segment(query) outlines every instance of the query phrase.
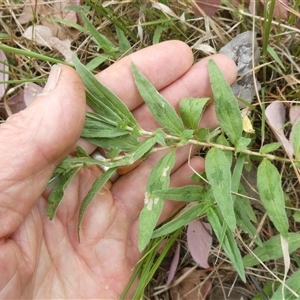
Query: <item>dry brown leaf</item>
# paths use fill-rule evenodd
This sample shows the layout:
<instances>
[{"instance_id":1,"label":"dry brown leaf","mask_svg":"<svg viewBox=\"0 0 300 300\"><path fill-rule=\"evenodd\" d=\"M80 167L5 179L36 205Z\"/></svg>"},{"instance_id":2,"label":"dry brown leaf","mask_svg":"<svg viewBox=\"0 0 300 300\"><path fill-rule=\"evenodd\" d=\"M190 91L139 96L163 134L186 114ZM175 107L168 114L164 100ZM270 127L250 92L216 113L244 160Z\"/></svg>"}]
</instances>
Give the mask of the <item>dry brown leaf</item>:
<instances>
[{"instance_id":1,"label":"dry brown leaf","mask_svg":"<svg viewBox=\"0 0 300 300\"><path fill-rule=\"evenodd\" d=\"M273 132L277 140L282 143L285 150L288 156L291 157L293 156L293 148L291 144L284 134L284 126L286 121L285 118L285 108L283 104L279 101L274 101L266 108L265 113L266 117Z\"/></svg>"},{"instance_id":2,"label":"dry brown leaf","mask_svg":"<svg viewBox=\"0 0 300 300\"><path fill-rule=\"evenodd\" d=\"M77 37L78 33L77 29L72 28L68 28L66 25L48 20L50 18L57 18L71 21L77 23L77 16L75 12L71 10L65 9L68 5L78 5L80 4L79 0L63 0L54 2L53 6L42 0L37 0L37 4L35 0L27 0L24 5L22 13L18 19L21 25L29 22L33 20L34 14L37 14L38 18L37 19L41 23L37 25L42 25L46 26L50 28L54 36L62 40L70 39L72 41Z\"/></svg>"},{"instance_id":3,"label":"dry brown leaf","mask_svg":"<svg viewBox=\"0 0 300 300\"><path fill-rule=\"evenodd\" d=\"M174 300L180 299L181 300L192 300L196 299L201 300L205 300L207 296L211 290L211 280L205 280L206 276L206 272L202 270L197 270L195 269L191 272L179 283L177 285L170 288L171 299ZM182 277L185 273L189 272L191 268L184 268L177 273L176 278Z\"/></svg>"},{"instance_id":4,"label":"dry brown leaf","mask_svg":"<svg viewBox=\"0 0 300 300\"><path fill-rule=\"evenodd\" d=\"M61 40L54 36L52 32L49 27L41 25L35 25L34 27L30 26L24 31L23 36L28 39L31 40L35 41L37 44L51 48L54 48L64 56L65 61L69 62L72 60L72 56L73 52L70 48L71 48L71 42L69 39Z\"/></svg>"}]
</instances>

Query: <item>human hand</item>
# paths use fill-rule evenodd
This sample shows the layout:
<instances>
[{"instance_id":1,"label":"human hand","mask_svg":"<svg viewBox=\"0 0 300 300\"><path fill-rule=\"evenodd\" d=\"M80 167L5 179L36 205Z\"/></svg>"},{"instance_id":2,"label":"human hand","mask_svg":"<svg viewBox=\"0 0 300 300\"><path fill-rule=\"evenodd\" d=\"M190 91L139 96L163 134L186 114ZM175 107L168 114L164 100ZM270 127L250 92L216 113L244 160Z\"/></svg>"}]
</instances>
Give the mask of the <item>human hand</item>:
<instances>
[{"instance_id":1,"label":"human hand","mask_svg":"<svg viewBox=\"0 0 300 300\"><path fill-rule=\"evenodd\" d=\"M86 110L84 87L77 73L71 68L64 66L57 66L50 77L59 79L56 86L47 84L46 89L28 108L13 116L0 126L0 196L0 299L118 299L124 290L132 273L132 270L141 256L137 248L137 234L138 216L143 206L145 187L150 172L163 153L152 154L132 170L123 170L122 176L114 183L109 182L95 198L86 210L81 227L81 244L77 239L77 222L80 203L101 171L97 166L82 169L67 188L65 196L54 219L50 221L46 215L48 193L44 192L48 181L56 167L68 153L74 151L76 143L85 147L90 154L96 148L81 140L77 142L82 129ZM211 96L207 67L208 58L193 65L192 51L183 43L178 41L169 41L145 49L126 57L97 75L98 79L116 93L130 109L143 129L154 130L158 126L140 96L134 83L129 64L133 61L141 71L156 87L177 110L180 99L187 97ZM171 176L171 186L178 186L192 184L190 177L192 172L187 163L189 152L188 147L177 150L176 163ZM215 55L214 58L230 84L236 79L236 71L234 63L224 55ZM216 125L213 106L209 106L200 124L207 127ZM178 209L178 203L167 201L159 222L163 222ZM204 169L204 160L200 157L193 157L189 162L198 173Z\"/></svg>"}]
</instances>

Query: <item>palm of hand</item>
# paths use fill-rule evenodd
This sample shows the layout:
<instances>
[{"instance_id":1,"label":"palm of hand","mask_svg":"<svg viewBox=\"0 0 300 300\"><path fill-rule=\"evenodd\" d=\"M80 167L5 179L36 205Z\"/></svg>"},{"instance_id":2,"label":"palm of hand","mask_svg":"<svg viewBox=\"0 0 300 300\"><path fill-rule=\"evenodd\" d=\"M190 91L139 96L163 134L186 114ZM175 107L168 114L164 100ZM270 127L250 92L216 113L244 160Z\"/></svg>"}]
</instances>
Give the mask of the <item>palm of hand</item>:
<instances>
[{"instance_id":1,"label":"palm of hand","mask_svg":"<svg viewBox=\"0 0 300 300\"><path fill-rule=\"evenodd\" d=\"M81 228L81 244L77 239L77 220L80 203L94 181L100 174L100 170L95 166L81 170L67 189L65 197L53 221L49 220L45 214L47 193L42 194L48 181L56 166L73 148L79 136L84 120L84 89L75 71L63 66L59 82L53 91L41 95L28 109L12 117L0 127L0 153L4 153L5 159L0 161L1 172L0 177L0 268L0 298L60 299L85 298L118 299L122 293L140 256L137 247L137 234L138 216L143 204L145 185L152 168L163 153L152 154L132 171L125 172L113 185L109 183L96 197L86 211ZM134 86L129 65L132 60L176 109L182 97L211 96L205 59L192 67L193 56L187 46L182 43L173 41L156 45L124 59L96 76L117 94L132 111L137 120L144 129L151 130L157 127ZM171 178L171 186L178 186L192 183L189 176L192 172L186 162L190 149L185 148L178 150L176 162ZM223 56L214 57L230 83L234 81L236 74L233 62ZM179 207L167 201L159 223L165 220ZM212 107L207 112L202 121L202 125L211 126L215 124L215 120ZM203 158L195 157L189 162L195 170L200 171L204 168ZM82 142L78 142L90 152L95 148Z\"/></svg>"}]
</instances>

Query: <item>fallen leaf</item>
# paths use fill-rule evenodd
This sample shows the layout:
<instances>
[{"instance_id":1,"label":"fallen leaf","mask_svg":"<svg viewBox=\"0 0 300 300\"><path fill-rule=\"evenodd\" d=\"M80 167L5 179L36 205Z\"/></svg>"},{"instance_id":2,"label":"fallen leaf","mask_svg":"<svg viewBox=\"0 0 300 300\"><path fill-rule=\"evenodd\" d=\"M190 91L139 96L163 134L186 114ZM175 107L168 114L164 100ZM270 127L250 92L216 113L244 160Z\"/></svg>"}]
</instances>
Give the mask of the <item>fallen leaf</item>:
<instances>
[{"instance_id":1,"label":"fallen leaf","mask_svg":"<svg viewBox=\"0 0 300 300\"><path fill-rule=\"evenodd\" d=\"M293 148L291 144L284 134L284 130L283 130L285 123L285 108L283 104L279 101L274 101L266 108L265 113L266 116L270 126L277 140L278 141L282 143L285 150L288 156L291 157L293 156Z\"/></svg>"},{"instance_id":2,"label":"fallen leaf","mask_svg":"<svg viewBox=\"0 0 300 300\"><path fill-rule=\"evenodd\" d=\"M210 224L202 222L196 220L188 223L187 234L187 240L188 248L195 262L199 264L203 268L209 268L208 262L207 262L212 243L212 232Z\"/></svg>"},{"instance_id":3,"label":"fallen leaf","mask_svg":"<svg viewBox=\"0 0 300 300\"><path fill-rule=\"evenodd\" d=\"M40 23L35 25L42 25L47 27L51 30L53 35L61 40L69 39L74 40L78 34L78 30L68 27L66 21L64 24L54 21L48 20L51 18L56 18L65 20L77 23L77 16L75 11L67 9L67 6L72 5L78 5L80 4L79 0L68 0L55 1L53 5L49 3L42 0L27 0L23 6L23 10L21 14L18 19L19 24L25 24L32 21L35 15L38 16L38 21L39 19Z\"/></svg>"},{"instance_id":4,"label":"fallen leaf","mask_svg":"<svg viewBox=\"0 0 300 300\"><path fill-rule=\"evenodd\" d=\"M64 56L65 61L69 62L72 60L72 56L73 52L70 48L71 48L71 42L69 39L61 40L54 36L50 28L46 26L40 25L35 25L34 27L30 26L24 31L23 36L28 39L34 41L38 44L49 48L53 48L59 52Z\"/></svg>"},{"instance_id":5,"label":"fallen leaf","mask_svg":"<svg viewBox=\"0 0 300 300\"><path fill-rule=\"evenodd\" d=\"M214 14L218 9L222 1L218 0L203 1L203 0L201 1L195 1L196 6L195 7L194 4L192 8L196 16L201 17L203 17L204 16L202 12L202 11L206 14L204 15L213 16Z\"/></svg>"},{"instance_id":6,"label":"fallen leaf","mask_svg":"<svg viewBox=\"0 0 300 300\"><path fill-rule=\"evenodd\" d=\"M75 11L67 8L69 6L79 6L80 4L80 0L62 0L60 1L55 1L53 5L54 11L56 12L52 15L56 18L60 18L66 20L68 20L75 23L77 22L77 16Z\"/></svg>"},{"instance_id":7,"label":"fallen leaf","mask_svg":"<svg viewBox=\"0 0 300 300\"><path fill-rule=\"evenodd\" d=\"M169 273L166 284L168 286L170 284L174 277L175 276L179 261L180 255L180 245L181 244L177 243L176 249L171 263Z\"/></svg>"},{"instance_id":8,"label":"fallen leaf","mask_svg":"<svg viewBox=\"0 0 300 300\"><path fill-rule=\"evenodd\" d=\"M29 82L31 83L26 83L24 89L24 94L23 96L25 105L27 106L31 105L30 104L35 98L38 94L42 93L43 89L44 88L34 83Z\"/></svg>"},{"instance_id":9,"label":"fallen leaf","mask_svg":"<svg viewBox=\"0 0 300 300\"><path fill-rule=\"evenodd\" d=\"M8 111L4 108L0 108L0 112L6 117L7 117L11 114L13 114L17 113L22 110L26 108L26 105L24 101L23 93L23 89L21 89L18 93L8 98L6 102L9 108L8 107Z\"/></svg>"},{"instance_id":10,"label":"fallen leaf","mask_svg":"<svg viewBox=\"0 0 300 300\"><path fill-rule=\"evenodd\" d=\"M248 116L246 115L245 117L244 115L242 119L243 123L243 131L248 132L246 133L254 134L255 132L255 130L254 130L251 122Z\"/></svg>"},{"instance_id":11,"label":"fallen leaf","mask_svg":"<svg viewBox=\"0 0 300 300\"><path fill-rule=\"evenodd\" d=\"M44 1L42 0L28 0L24 3L22 12L20 15L17 19L20 24L25 24L32 21L34 19L34 15L40 13L42 6L43 3L44 5Z\"/></svg>"},{"instance_id":12,"label":"fallen leaf","mask_svg":"<svg viewBox=\"0 0 300 300\"><path fill-rule=\"evenodd\" d=\"M206 280L207 275L206 275L205 271L188 268L184 268L176 274L176 282L178 279L179 283L171 287L170 290L171 299L174 300L193 300L191 299L205 300L208 294L210 293L212 285L210 280ZM180 277L183 280L179 280ZM217 299L216 297L212 299Z\"/></svg>"},{"instance_id":13,"label":"fallen leaf","mask_svg":"<svg viewBox=\"0 0 300 300\"><path fill-rule=\"evenodd\" d=\"M295 124L296 120L300 117L300 106L291 106L289 111L289 115L290 121L292 125Z\"/></svg>"},{"instance_id":14,"label":"fallen leaf","mask_svg":"<svg viewBox=\"0 0 300 300\"><path fill-rule=\"evenodd\" d=\"M284 6L288 4L288 0L276 0L275 6L274 8L273 17L277 19L283 19L287 20L289 15L287 10ZM262 15L263 13L264 8L265 0L260 0L260 3L258 3L254 1L250 1L249 4L249 12L255 15ZM256 7L256 11L255 13L255 9Z\"/></svg>"},{"instance_id":15,"label":"fallen leaf","mask_svg":"<svg viewBox=\"0 0 300 300\"><path fill-rule=\"evenodd\" d=\"M237 66L238 79L237 82L232 85L231 88L233 92L236 97L241 98L249 103L252 103L253 99L256 94L255 85L252 71L253 67L258 65L260 56L260 53L257 41L255 35L254 40L254 45L252 44L253 40L253 34L256 35L252 31L248 31L238 35L234 38L227 44L218 51L228 56L233 59ZM258 90L260 89L260 83L255 79ZM245 106L242 102L238 102L240 107L244 107ZM252 47L254 50L254 55L252 52Z\"/></svg>"}]
</instances>

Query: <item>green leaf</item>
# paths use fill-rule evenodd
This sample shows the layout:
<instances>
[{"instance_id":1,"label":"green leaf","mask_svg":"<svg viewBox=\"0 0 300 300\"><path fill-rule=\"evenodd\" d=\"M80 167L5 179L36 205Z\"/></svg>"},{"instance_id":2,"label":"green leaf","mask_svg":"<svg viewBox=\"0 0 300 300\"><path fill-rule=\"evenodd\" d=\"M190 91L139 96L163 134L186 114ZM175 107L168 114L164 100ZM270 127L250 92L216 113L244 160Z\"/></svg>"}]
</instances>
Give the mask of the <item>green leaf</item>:
<instances>
[{"instance_id":1,"label":"green leaf","mask_svg":"<svg viewBox=\"0 0 300 300\"><path fill-rule=\"evenodd\" d=\"M249 138L242 137L237 141L236 145L236 149L235 153L238 153L242 151L247 149L248 145L251 143L251 139Z\"/></svg>"},{"instance_id":2,"label":"green leaf","mask_svg":"<svg viewBox=\"0 0 300 300\"><path fill-rule=\"evenodd\" d=\"M121 53L124 54L130 54L134 51L131 50L131 45L127 38L126 37L123 30L117 26L115 26L119 42L119 48Z\"/></svg>"},{"instance_id":3,"label":"green leaf","mask_svg":"<svg viewBox=\"0 0 300 300\"><path fill-rule=\"evenodd\" d=\"M261 155L262 154L266 154L274 151L278 149L278 148L283 144L279 142L275 142L273 143L267 144L263 146L260 150Z\"/></svg>"},{"instance_id":4,"label":"green leaf","mask_svg":"<svg viewBox=\"0 0 300 300\"><path fill-rule=\"evenodd\" d=\"M223 222L223 217L220 210L223 210L223 207L217 208L219 207L210 207L207 213L208 220L214 231L222 247L226 253L232 264L238 273L240 277L244 282L246 281L244 268L242 258L238 247L234 238L233 232L229 229L225 222ZM223 233L225 228L225 235Z\"/></svg>"},{"instance_id":5,"label":"green leaf","mask_svg":"<svg viewBox=\"0 0 300 300\"><path fill-rule=\"evenodd\" d=\"M208 63L209 75L214 97L216 115L222 129L227 135L232 143L236 145L239 139L241 138L243 129L241 114L238 105L237 101L230 87L227 82L222 73L215 62L211 58Z\"/></svg>"},{"instance_id":6,"label":"green leaf","mask_svg":"<svg viewBox=\"0 0 300 300\"><path fill-rule=\"evenodd\" d=\"M153 232L152 238L155 238L166 235L186 225L192 221L203 215L207 212L208 208L207 204L205 203L200 203L184 208L181 212L170 221L164 224Z\"/></svg>"},{"instance_id":7,"label":"green leaf","mask_svg":"<svg viewBox=\"0 0 300 300\"><path fill-rule=\"evenodd\" d=\"M217 148L211 148L206 155L205 166L207 178L211 185L213 194L216 202L221 210L224 218L229 228L234 231L236 226L236 222L234 210L233 201L231 194L231 176L230 165L223 151Z\"/></svg>"},{"instance_id":8,"label":"green leaf","mask_svg":"<svg viewBox=\"0 0 300 300\"><path fill-rule=\"evenodd\" d=\"M292 144L294 152L295 157L297 160L300 159L300 121L298 121L294 126L292 132Z\"/></svg>"},{"instance_id":9,"label":"green leaf","mask_svg":"<svg viewBox=\"0 0 300 300\"><path fill-rule=\"evenodd\" d=\"M95 145L102 148L109 149L120 149L120 151L129 152L134 151L139 144L139 142L137 138L130 135L126 135L126 136L113 137L109 138L86 138L86 140Z\"/></svg>"},{"instance_id":10,"label":"green leaf","mask_svg":"<svg viewBox=\"0 0 300 300\"><path fill-rule=\"evenodd\" d=\"M139 128L135 119L124 103L112 92L106 87L98 81L94 75L83 65L81 63L77 57L73 55L73 61L76 69L80 75L86 88L87 92L87 104L96 112L102 116L109 119L113 117L112 121L122 121L127 120L128 126L135 128Z\"/></svg>"},{"instance_id":11,"label":"green leaf","mask_svg":"<svg viewBox=\"0 0 300 300\"><path fill-rule=\"evenodd\" d=\"M198 141L202 142L207 140L207 138L209 135L209 131L208 129L203 127L203 128L198 129L194 131L194 135L197 140Z\"/></svg>"},{"instance_id":12,"label":"green leaf","mask_svg":"<svg viewBox=\"0 0 300 300\"><path fill-rule=\"evenodd\" d=\"M151 112L159 124L161 125L172 134L179 136L183 133L184 129L184 125L174 109L167 101L155 88L145 76L140 72L136 66L132 63L131 67L137 87L143 99L149 108Z\"/></svg>"},{"instance_id":13,"label":"green leaf","mask_svg":"<svg viewBox=\"0 0 300 300\"><path fill-rule=\"evenodd\" d=\"M169 29L169 27L165 25L159 25L155 30L153 36L153 40L152 44L155 45L153 44L159 43L163 30L164 31L168 29Z\"/></svg>"},{"instance_id":14,"label":"green leaf","mask_svg":"<svg viewBox=\"0 0 300 300\"><path fill-rule=\"evenodd\" d=\"M104 62L108 60L109 59L109 55L107 54L102 54L104 55L99 55L90 60L86 65L86 68L91 71L92 71Z\"/></svg>"},{"instance_id":15,"label":"green leaf","mask_svg":"<svg viewBox=\"0 0 300 300\"><path fill-rule=\"evenodd\" d=\"M282 62L274 49L275 48L270 47L272 46L267 46L267 51L272 57L280 66L284 71L285 69L285 68Z\"/></svg>"},{"instance_id":16,"label":"green leaf","mask_svg":"<svg viewBox=\"0 0 300 300\"><path fill-rule=\"evenodd\" d=\"M256 228L251 222L249 217L247 213L249 209L253 211L250 204L249 203L248 199L241 197L237 197L234 208L235 210L236 220L238 225L244 232L249 234L250 238L253 239L256 233ZM262 244L261 240L258 235L255 239L255 241L258 246L262 246Z\"/></svg>"},{"instance_id":17,"label":"green leaf","mask_svg":"<svg viewBox=\"0 0 300 300\"><path fill-rule=\"evenodd\" d=\"M80 169L81 168L75 168L70 170L64 174L60 177L59 178L57 183L54 187L49 197L48 201L48 205L46 213L48 217L49 217L51 221L53 219L60 204L65 194L65 191L69 184L76 174Z\"/></svg>"},{"instance_id":18,"label":"green leaf","mask_svg":"<svg viewBox=\"0 0 300 300\"><path fill-rule=\"evenodd\" d=\"M180 108L180 114L182 118L184 125L189 129L195 130L198 129L198 125L204 109L210 102L210 98L185 98L180 101L179 110Z\"/></svg>"},{"instance_id":19,"label":"green leaf","mask_svg":"<svg viewBox=\"0 0 300 300\"><path fill-rule=\"evenodd\" d=\"M80 233L81 223L85 212L88 206L94 198L99 192L110 178L116 170L118 168L111 168L104 172L101 177L97 178L94 182L91 189L89 191L83 200L80 207L78 219L78 226L77 231L78 235L78 239L80 242Z\"/></svg>"},{"instance_id":20,"label":"green leaf","mask_svg":"<svg viewBox=\"0 0 300 300\"><path fill-rule=\"evenodd\" d=\"M199 186L191 185L190 185L178 188L171 188L163 190L156 190L151 193L155 197L159 197L163 199L167 199L177 201L186 201L184 202L200 201L203 195L206 191L203 187Z\"/></svg>"},{"instance_id":21,"label":"green leaf","mask_svg":"<svg viewBox=\"0 0 300 300\"><path fill-rule=\"evenodd\" d=\"M145 200L145 204L140 214L139 221L139 230L138 247L140 251L144 250L151 238L164 204L163 198L159 197L154 197L152 194L153 191L161 189L165 189L168 187L170 180L170 173L174 165L175 161L175 150L169 152L164 156L160 160L154 167L151 173L146 187Z\"/></svg>"},{"instance_id":22,"label":"green leaf","mask_svg":"<svg viewBox=\"0 0 300 300\"><path fill-rule=\"evenodd\" d=\"M117 128L113 125L109 124L100 117L101 116L97 117L97 114L93 113L86 113L85 124L84 122L84 127L81 133L81 137L86 138L105 138L121 136L126 135L130 133L128 130L121 130Z\"/></svg>"},{"instance_id":23,"label":"green leaf","mask_svg":"<svg viewBox=\"0 0 300 300\"><path fill-rule=\"evenodd\" d=\"M225 138L224 134L220 134L217 139L216 143L222 145L226 146L230 146L230 145L226 138ZM228 160L231 166L232 162L232 151L226 150L222 150Z\"/></svg>"},{"instance_id":24,"label":"green leaf","mask_svg":"<svg viewBox=\"0 0 300 300\"><path fill-rule=\"evenodd\" d=\"M244 267L251 267L260 263L253 255L257 256L262 262L279 259L283 257L282 249L281 244L280 235L276 235L267 241L263 243L263 247L258 247L253 250L254 255L248 254L243 258ZM288 233L285 238L288 243L289 254L300 248L300 233Z\"/></svg>"},{"instance_id":25,"label":"green leaf","mask_svg":"<svg viewBox=\"0 0 300 300\"><path fill-rule=\"evenodd\" d=\"M149 138L145 140L136 147L134 151L125 156L122 159L115 161L110 162L106 165L111 168L115 167L127 165L131 165L139 159L141 158L149 152L153 147L156 144L157 140L155 136Z\"/></svg>"},{"instance_id":26,"label":"green leaf","mask_svg":"<svg viewBox=\"0 0 300 300\"><path fill-rule=\"evenodd\" d=\"M184 131L180 137L181 137L181 139L180 143L183 145L187 144L188 141L193 138L193 130L186 129L188 130L184 130Z\"/></svg>"},{"instance_id":27,"label":"green leaf","mask_svg":"<svg viewBox=\"0 0 300 300\"><path fill-rule=\"evenodd\" d=\"M285 285L286 285L298 295L300 294L300 283L299 285L300 279L300 270L298 270L286 280ZM289 290L285 287L284 288L284 294L282 294L282 286L280 286L273 295L271 299L272 300L283 299L287 300L291 300L300 299L300 297L299 296L297 297Z\"/></svg>"},{"instance_id":28,"label":"green leaf","mask_svg":"<svg viewBox=\"0 0 300 300\"><path fill-rule=\"evenodd\" d=\"M286 215L284 194L282 188L281 182L281 178L279 173L275 166L273 166L271 162L265 159L261 163L258 168L257 177L257 185L260 197L266 211L269 217L280 234L281 233L284 237L287 235L289 227L287 215Z\"/></svg>"}]
</instances>

